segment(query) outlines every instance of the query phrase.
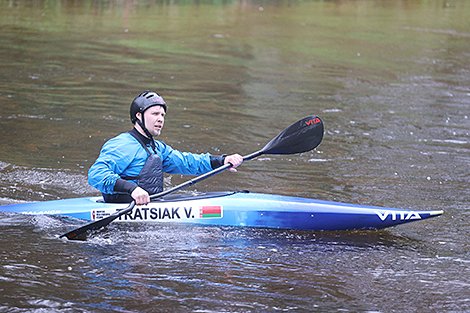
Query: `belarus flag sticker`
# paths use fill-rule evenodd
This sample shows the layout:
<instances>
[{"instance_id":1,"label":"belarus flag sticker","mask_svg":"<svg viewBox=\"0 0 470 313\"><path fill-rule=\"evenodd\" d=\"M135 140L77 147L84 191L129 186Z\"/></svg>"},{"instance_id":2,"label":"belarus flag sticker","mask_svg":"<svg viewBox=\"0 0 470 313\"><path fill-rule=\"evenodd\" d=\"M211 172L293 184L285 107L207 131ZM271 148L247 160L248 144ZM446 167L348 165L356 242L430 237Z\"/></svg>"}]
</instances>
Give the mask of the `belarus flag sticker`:
<instances>
[{"instance_id":1,"label":"belarus flag sticker","mask_svg":"<svg viewBox=\"0 0 470 313\"><path fill-rule=\"evenodd\" d=\"M222 206L201 206L200 209L200 218L222 218Z\"/></svg>"}]
</instances>

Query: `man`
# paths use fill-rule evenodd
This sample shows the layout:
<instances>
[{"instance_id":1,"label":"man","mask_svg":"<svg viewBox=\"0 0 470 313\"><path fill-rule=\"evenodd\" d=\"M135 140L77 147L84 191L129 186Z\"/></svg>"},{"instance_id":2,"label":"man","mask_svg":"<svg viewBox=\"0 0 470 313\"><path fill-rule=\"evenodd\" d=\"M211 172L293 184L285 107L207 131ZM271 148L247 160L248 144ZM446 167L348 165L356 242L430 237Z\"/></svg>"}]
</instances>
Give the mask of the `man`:
<instances>
[{"instance_id":1,"label":"man","mask_svg":"<svg viewBox=\"0 0 470 313\"><path fill-rule=\"evenodd\" d=\"M137 205L150 203L150 194L155 194L163 191L163 173L197 175L201 175L227 163L231 163L230 171L236 172L236 167L243 163L243 158L239 154L214 156L209 154L193 154L176 150L160 141L154 140L153 137L159 136L163 127L167 106L161 95L151 91L145 91L134 99L130 108L130 118L135 127L130 131L116 136L104 144L98 158L89 170L88 177L90 185L101 191L106 202L130 202L134 199Z\"/></svg>"}]
</instances>

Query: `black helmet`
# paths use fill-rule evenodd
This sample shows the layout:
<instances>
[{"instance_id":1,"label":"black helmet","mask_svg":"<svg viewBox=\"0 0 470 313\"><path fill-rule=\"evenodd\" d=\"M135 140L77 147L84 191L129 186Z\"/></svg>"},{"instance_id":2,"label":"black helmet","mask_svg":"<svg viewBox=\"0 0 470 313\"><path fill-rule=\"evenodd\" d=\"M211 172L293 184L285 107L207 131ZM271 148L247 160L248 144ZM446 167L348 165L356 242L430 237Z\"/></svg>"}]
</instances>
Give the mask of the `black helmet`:
<instances>
[{"instance_id":1,"label":"black helmet","mask_svg":"<svg viewBox=\"0 0 470 313\"><path fill-rule=\"evenodd\" d=\"M134 125L137 120L136 114L139 112L142 113L146 110L152 106L159 105L163 107L166 113L167 108L166 104L163 98L158 94L154 92L150 91L145 91L136 97L133 101L130 108L130 115L131 121Z\"/></svg>"}]
</instances>

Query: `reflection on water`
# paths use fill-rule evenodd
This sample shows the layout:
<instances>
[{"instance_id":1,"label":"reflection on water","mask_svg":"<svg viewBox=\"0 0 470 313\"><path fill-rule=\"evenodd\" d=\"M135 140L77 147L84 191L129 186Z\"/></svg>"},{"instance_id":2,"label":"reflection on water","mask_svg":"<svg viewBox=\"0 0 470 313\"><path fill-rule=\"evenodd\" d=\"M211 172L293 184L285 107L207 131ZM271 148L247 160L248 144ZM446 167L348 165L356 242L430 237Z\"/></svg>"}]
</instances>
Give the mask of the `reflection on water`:
<instances>
[{"instance_id":1,"label":"reflection on water","mask_svg":"<svg viewBox=\"0 0 470 313\"><path fill-rule=\"evenodd\" d=\"M468 2L463 0L443 1L118 1L0 1L0 204L97 195L97 191L87 185L87 171L107 139L131 128L128 113L131 100L145 88L161 92L170 107L161 140L177 149L199 152L248 154L258 150L294 120L315 113L325 122L325 139L317 150L293 156L264 156L243 164L237 174L222 173L190 188L200 191L235 190L239 189L410 209L444 209L443 217L378 232L318 233L245 229L134 225L114 225L85 242L71 243L56 238L80 222L56 217L18 216L1 213L0 311L156 311L313 311L468 311L468 259L469 120L470 86ZM166 176L166 187L176 185L188 177Z\"/></svg>"}]
</instances>

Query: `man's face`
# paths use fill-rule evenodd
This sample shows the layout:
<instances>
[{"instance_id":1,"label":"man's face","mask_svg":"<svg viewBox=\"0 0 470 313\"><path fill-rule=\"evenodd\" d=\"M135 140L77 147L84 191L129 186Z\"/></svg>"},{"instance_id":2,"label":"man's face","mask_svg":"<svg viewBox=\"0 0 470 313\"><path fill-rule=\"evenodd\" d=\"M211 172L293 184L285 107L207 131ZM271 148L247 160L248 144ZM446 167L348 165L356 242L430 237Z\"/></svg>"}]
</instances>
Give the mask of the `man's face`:
<instances>
[{"instance_id":1,"label":"man's face","mask_svg":"<svg viewBox=\"0 0 470 313\"><path fill-rule=\"evenodd\" d=\"M166 114L164 108L161 106L157 105L149 108L144 112L145 127L146 127L152 136L159 136L163 127L164 123L164 118ZM141 120L141 114L137 112L136 117Z\"/></svg>"}]
</instances>

